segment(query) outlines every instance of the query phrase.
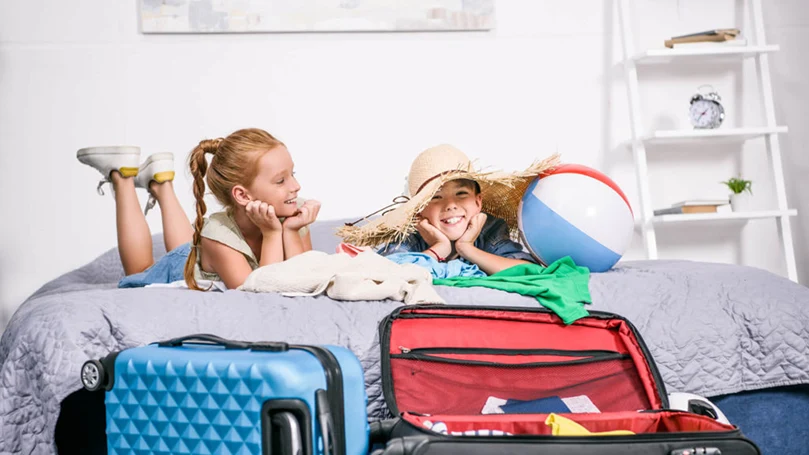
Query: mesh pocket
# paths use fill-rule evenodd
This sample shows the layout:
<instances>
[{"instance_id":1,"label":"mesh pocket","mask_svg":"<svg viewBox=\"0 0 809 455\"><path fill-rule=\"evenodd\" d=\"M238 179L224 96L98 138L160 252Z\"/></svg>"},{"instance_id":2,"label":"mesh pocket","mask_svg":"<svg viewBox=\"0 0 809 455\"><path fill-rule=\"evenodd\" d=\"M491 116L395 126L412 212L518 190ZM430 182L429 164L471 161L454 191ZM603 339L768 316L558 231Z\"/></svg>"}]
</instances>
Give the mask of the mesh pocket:
<instances>
[{"instance_id":1,"label":"mesh pocket","mask_svg":"<svg viewBox=\"0 0 809 455\"><path fill-rule=\"evenodd\" d=\"M492 396L505 399L532 400L554 396L562 398L586 395L601 412L648 409L650 405L632 360L626 355L601 351L583 354L579 351L556 351L551 355L527 351L525 356L501 355L502 362L491 350L471 351L461 354L453 350L442 354L433 352L429 355L421 353L396 354L391 356L391 370L394 393L399 410L423 414L480 414L488 398Z\"/></svg>"}]
</instances>

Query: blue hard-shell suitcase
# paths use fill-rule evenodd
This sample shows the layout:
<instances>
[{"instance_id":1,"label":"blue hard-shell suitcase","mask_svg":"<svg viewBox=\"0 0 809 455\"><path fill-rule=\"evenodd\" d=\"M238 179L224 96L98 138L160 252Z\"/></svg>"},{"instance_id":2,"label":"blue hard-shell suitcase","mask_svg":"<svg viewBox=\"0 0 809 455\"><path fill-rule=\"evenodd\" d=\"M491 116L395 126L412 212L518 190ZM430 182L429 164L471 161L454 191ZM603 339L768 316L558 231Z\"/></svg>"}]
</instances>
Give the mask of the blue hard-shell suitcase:
<instances>
[{"instance_id":1,"label":"blue hard-shell suitcase","mask_svg":"<svg viewBox=\"0 0 809 455\"><path fill-rule=\"evenodd\" d=\"M366 454L368 450L367 400L361 363L349 350L336 346L306 346L275 342L247 342L227 340L213 335L198 334L113 353L102 359L86 361L81 370L82 381L87 390L105 390L107 447L109 454L259 454L294 453L304 455L343 455Z\"/></svg>"}]
</instances>

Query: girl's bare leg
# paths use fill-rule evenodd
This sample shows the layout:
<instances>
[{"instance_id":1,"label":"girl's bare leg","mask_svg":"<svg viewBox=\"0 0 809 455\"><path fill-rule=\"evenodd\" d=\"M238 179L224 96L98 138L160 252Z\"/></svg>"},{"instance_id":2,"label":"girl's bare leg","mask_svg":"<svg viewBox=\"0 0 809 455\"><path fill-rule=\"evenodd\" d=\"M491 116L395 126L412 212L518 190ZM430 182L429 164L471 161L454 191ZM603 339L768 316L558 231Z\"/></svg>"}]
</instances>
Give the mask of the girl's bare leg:
<instances>
[{"instance_id":1,"label":"girl's bare leg","mask_svg":"<svg viewBox=\"0 0 809 455\"><path fill-rule=\"evenodd\" d=\"M113 171L110 175L114 188L116 207L116 221L119 253L126 276L141 272L153 264L152 242L148 225L142 211L135 191L134 178L121 176L119 172Z\"/></svg>"},{"instance_id":2,"label":"girl's bare leg","mask_svg":"<svg viewBox=\"0 0 809 455\"><path fill-rule=\"evenodd\" d=\"M148 185L150 190L157 200L160 207L162 219L164 241L166 247L166 251L170 251L184 244L192 241L194 231L190 221L179 202L173 187L173 181L168 181L160 183L153 181Z\"/></svg>"}]
</instances>

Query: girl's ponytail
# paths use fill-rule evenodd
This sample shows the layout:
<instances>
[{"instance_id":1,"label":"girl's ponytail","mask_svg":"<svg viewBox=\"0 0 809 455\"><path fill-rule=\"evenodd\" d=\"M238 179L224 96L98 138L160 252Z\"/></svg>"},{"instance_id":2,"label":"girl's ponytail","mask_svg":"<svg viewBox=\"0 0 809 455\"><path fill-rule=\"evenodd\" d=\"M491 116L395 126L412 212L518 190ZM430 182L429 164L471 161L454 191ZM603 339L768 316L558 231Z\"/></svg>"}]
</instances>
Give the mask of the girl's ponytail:
<instances>
[{"instance_id":1,"label":"girl's ponytail","mask_svg":"<svg viewBox=\"0 0 809 455\"><path fill-rule=\"evenodd\" d=\"M201 232L204 222L204 218L207 208L204 200L204 196L206 187L205 182L205 178L208 166L205 156L206 152L215 155L223 139L214 139L212 140L203 140L199 144L191 153L189 157L189 165L191 173L193 177L193 191L196 201L196 218L194 224L194 232L191 249L184 270L184 278L189 289L198 290L204 290L197 284L195 273L201 239Z\"/></svg>"}]
</instances>

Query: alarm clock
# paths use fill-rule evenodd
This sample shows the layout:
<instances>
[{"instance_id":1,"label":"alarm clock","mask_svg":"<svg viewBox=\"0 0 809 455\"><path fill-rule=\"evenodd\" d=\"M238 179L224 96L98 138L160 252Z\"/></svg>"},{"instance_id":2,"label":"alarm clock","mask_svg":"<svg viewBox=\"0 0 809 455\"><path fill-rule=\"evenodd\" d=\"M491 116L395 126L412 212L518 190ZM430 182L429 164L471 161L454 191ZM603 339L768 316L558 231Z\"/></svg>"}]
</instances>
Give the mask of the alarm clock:
<instances>
[{"instance_id":1,"label":"alarm clock","mask_svg":"<svg viewBox=\"0 0 809 455\"><path fill-rule=\"evenodd\" d=\"M725 117L724 108L721 102L721 98L717 92L711 87L710 91L706 93L698 93L693 96L690 101L689 118L694 128L699 129L711 129L718 128L722 123Z\"/></svg>"}]
</instances>

